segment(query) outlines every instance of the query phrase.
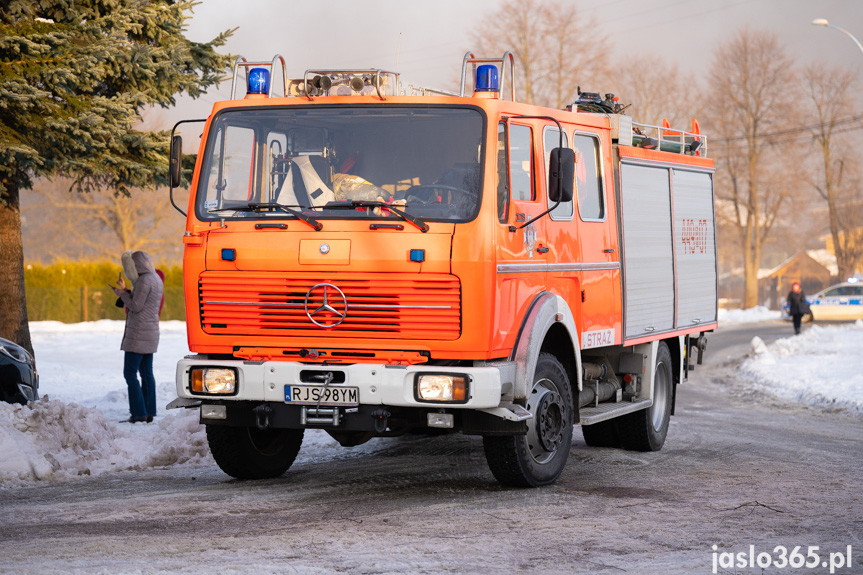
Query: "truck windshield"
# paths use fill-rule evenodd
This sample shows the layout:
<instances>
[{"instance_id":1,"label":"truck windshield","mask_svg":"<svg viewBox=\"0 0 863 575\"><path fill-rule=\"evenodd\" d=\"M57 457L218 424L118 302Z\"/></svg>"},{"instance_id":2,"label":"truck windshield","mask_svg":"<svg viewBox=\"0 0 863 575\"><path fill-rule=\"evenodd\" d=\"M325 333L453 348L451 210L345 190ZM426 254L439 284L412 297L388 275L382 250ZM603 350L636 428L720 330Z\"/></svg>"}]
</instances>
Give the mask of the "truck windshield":
<instances>
[{"instance_id":1,"label":"truck windshield","mask_svg":"<svg viewBox=\"0 0 863 575\"><path fill-rule=\"evenodd\" d=\"M481 194L484 121L480 112L471 108L431 107L420 108L367 106L353 107L250 109L221 112L212 122L196 198L196 213L200 219L280 219L296 217L284 209L249 209L249 204L278 204L312 215L317 220L355 218L393 218L395 214L386 205L424 221L467 221L477 215Z\"/></svg>"}]
</instances>

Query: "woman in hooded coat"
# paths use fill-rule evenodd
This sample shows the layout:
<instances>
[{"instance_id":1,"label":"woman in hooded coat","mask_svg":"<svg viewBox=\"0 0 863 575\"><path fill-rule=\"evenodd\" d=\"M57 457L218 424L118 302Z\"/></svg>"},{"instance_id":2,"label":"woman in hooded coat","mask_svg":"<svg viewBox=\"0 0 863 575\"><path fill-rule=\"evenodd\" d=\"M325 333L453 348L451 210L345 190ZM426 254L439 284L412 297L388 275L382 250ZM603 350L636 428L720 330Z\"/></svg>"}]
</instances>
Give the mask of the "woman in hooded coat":
<instances>
[{"instance_id":1,"label":"woman in hooded coat","mask_svg":"<svg viewBox=\"0 0 863 575\"><path fill-rule=\"evenodd\" d=\"M128 421L132 423L141 422L151 422L156 414L155 378L153 372L153 354L157 351L159 339L159 314L163 291L162 281L156 274L151 259L145 252L137 251L130 255L137 277L134 281L132 293L128 292L122 276L112 289L121 300L128 311L121 348L125 351L124 374L127 383L131 415ZM140 384L137 376L140 371L141 377Z\"/></svg>"}]
</instances>

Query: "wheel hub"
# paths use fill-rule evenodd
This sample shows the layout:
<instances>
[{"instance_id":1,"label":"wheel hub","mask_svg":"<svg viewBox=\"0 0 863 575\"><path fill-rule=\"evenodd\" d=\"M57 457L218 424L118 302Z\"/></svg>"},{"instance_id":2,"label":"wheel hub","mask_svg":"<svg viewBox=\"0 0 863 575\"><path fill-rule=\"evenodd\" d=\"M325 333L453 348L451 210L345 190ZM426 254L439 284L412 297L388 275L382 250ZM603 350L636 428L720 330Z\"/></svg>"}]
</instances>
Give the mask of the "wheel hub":
<instances>
[{"instance_id":1,"label":"wheel hub","mask_svg":"<svg viewBox=\"0 0 863 575\"><path fill-rule=\"evenodd\" d=\"M540 442L544 450L550 452L555 451L560 444L563 438L563 423L564 417L562 400L559 394L549 390L542 397L539 402L535 415L537 435Z\"/></svg>"}]
</instances>

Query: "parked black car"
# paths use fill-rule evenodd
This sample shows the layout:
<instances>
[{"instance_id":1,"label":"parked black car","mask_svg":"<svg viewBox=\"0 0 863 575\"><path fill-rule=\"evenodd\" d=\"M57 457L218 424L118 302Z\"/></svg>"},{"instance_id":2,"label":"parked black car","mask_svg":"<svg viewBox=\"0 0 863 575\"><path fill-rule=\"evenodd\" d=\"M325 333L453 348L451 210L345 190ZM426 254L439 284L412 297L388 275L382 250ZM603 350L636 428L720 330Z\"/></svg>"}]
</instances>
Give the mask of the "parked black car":
<instances>
[{"instance_id":1,"label":"parked black car","mask_svg":"<svg viewBox=\"0 0 863 575\"><path fill-rule=\"evenodd\" d=\"M29 401L34 401L38 399L38 375L33 356L24 348L11 341L0 338L0 400L11 403L25 404Z\"/></svg>"}]
</instances>

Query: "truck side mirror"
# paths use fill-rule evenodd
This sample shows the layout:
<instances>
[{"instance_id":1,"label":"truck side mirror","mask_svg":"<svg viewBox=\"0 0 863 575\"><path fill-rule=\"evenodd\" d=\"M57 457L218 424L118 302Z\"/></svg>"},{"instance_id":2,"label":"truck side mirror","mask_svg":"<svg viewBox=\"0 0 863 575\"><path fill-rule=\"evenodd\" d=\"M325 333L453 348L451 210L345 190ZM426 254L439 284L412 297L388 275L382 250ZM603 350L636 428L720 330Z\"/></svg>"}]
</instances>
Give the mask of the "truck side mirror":
<instances>
[{"instance_id":1,"label":"truck side mirror","mask_svg":"<svg viewBox=\"0 0 863 575\"><path fill-rule=\"evenodd\" d=\"M548 174L548 193L549 199L553 202L567 202L572 201L574 184L575 152L569 148L556 148L551 151L550 156Z\"/></svg>"},{"instance_id":2,"label":"truck side mirror","mask_svg":"<svg viewBox=\"0 0 863 575\"><path fill-rule=\"evenodd\" d=\"M181 183L182 155L182 137L179 135L174 135L171 141L170 152L169 179L171 188L179 187Z\"/></svg>"}]
</instances>

